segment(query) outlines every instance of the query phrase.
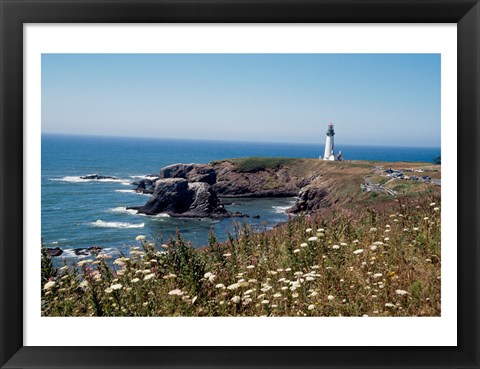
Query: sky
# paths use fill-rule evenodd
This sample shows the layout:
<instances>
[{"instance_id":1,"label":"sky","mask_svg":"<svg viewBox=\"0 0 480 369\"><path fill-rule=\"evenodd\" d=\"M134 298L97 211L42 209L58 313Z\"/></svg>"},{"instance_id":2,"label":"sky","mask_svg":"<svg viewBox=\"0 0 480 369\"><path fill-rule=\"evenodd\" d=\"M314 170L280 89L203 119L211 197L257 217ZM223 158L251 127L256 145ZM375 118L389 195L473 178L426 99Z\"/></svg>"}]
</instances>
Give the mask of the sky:
<instances>
[{"instance_id":1,"label":"sky","mask_svg":"<svg viewBox=\"0 0 480 369\"><path fill-rule=\"evenodd\" d=\"M440 147L440 54L42 54L42 133L50 133L115 136L305 143L324 143L327 124L335 124L335 140L336 144L395 146Z\"/></svg>"}]
</instances>

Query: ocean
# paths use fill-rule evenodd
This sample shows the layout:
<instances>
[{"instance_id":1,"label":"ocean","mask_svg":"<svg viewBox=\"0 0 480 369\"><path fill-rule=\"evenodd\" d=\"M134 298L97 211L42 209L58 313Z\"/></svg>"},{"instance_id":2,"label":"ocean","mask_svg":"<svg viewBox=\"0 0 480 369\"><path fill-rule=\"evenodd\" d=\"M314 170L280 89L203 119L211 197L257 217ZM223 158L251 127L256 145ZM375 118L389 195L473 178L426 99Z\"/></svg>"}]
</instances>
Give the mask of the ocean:
<instances>
[{"instance_id":1,"label":"ocean","mask_svg":"<svg viewBox=\"0 0 480 369\"><path fill-rule=\"evenodd\" d=\"M74 257L74 249L100 246L110 253L126 252L131 245L138 244L134 238L140 234L164 242L179 230L187 241L198 247L207 244L210 229L213 228L218 240L225 240L228 232L234 232L233 222L247 221L259 229L267 229L288 219L284 211L294 203L295 198L228 199L232 204L226 209L261 216L257 218L191 219L138 215L125 207L142 205L149 199L148 195L135 193L133 182L152 174L157 174L160 168L175 163L202 163L229 158L256 156L318 158L323 152L323 145L203 141L163 139L75 136L42 134L41 181L41 221L42 239L46 247L60 247L64 252L61 257ZM440 155L440 148L421 148L377 147L337 145L335 150L342 150L345 160L405 161L430 162ZM116 177L112 180L83 180L79 177L91 174Z\"/></svg>"}]
</instances>

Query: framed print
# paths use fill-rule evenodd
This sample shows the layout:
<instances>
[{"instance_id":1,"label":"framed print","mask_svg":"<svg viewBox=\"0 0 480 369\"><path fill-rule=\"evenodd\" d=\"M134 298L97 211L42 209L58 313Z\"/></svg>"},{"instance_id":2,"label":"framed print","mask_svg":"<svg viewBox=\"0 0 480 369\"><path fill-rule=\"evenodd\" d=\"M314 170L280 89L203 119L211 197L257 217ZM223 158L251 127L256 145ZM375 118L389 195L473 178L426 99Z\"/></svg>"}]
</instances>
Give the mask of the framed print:
<instances>
[{"instance_id":1,"label":"framed print","mask_svg":"<svg viewBox=\"0 0 480 369\"><path fill-rule=\"evenodd\" d=\"M1 74L1 333L0 360L2 367L371 367L478 367L478 211L479 29L480 6L477 1L406 1L217 2L47 1L23 2L2 0Z\"/></svg>"}]
</instances>

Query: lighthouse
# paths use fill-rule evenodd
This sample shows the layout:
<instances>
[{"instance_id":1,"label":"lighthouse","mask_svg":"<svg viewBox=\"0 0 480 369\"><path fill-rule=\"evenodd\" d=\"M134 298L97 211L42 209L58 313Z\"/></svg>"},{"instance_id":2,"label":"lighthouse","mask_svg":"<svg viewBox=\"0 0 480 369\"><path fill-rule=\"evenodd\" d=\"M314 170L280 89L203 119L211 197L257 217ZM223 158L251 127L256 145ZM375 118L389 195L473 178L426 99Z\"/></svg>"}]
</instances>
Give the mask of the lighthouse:
<instances>
[{"instance_id":1,"label":"lighthouse","mask_svg":"<svg viewBox=\"0 0 480 369\"><path fill-rule=\"evenodd\" d=\"M326 135L325 151L324 152L323 160L327 160L338 161L343 159L341 151L337 154L335 154L334 149L334 134L335 136L334 128L334 124L330 123L327 130Z\"/></svg>"}]
</instances>

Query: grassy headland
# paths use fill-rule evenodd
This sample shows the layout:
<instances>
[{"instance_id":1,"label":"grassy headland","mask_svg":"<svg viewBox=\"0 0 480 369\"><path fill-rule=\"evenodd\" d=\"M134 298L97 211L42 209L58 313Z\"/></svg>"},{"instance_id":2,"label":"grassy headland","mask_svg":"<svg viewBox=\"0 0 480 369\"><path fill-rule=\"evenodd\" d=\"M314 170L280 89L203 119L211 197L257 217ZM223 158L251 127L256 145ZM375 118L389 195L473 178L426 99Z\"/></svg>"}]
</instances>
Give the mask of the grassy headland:
<instances>
[{"instance_id":1,"label":"grassy headland","mask_svg":"<svg viewBox=\"0 0 480 369\"><path fill-rule=\"evenodd\" d=\"M318 176L323 186L331 186L331 206L291 218L285 223L265 232L256 232L245 223L236 223L235 233L229 235L227 242L218 243L212 231L208 245L198 251L182 239L181 233L163 245L141 236L134 240L129 254L112 261L104 253L55 270L44 254L42 266L42 316L349 316L440 316L440 306L440 191L438 186L428 183L384 177L377 166L419 169L437 171L439 166L407 163L387 164L359 162L334 163L308 159L283 159L267 160L251 158L228 160L238 171L249 175L258 170L277 170L281 167L300 177ZM369 176L371 183L380 184L382 188L392 182L409 185L393 195L380 191L362 191L361 186Z\"/></svg>"}]
</instances>

